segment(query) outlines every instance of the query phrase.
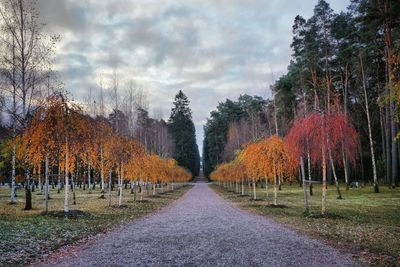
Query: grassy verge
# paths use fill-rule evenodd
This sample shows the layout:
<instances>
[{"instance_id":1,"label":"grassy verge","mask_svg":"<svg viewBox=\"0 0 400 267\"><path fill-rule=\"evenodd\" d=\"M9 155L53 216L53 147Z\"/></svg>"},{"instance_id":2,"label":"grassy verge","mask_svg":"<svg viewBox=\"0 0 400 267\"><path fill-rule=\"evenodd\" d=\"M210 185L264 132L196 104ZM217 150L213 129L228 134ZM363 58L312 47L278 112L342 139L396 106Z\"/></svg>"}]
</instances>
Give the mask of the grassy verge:
<instances>
[{"instance_id":1,"label":"grassy verge","mask_svg":"<svg viewBox=\"0 0 400 267\"><path fill-rule=\"evenodd\" d=\"M76 196L77 205L70 205L70 209L83 211L78 218L69 218L53 216L57 211L61 211L63 207L64 193L58 194L55 189L50 192L51 199L49 205L51 215L42 215L44 196L33 192L33 211L23 211L24 203L24 191L18 190L18 203L14 205L9 205L9 188L0 187L0 266L24 265L37 258L46 257L50 251L92 235L105 231L113 227L133 219L139 218L162 208L182 196L191 186L186 186L172 192L156 195L156 197L146 196L143 202L134 202L129 189L123 191L123 200L124 208L108 208L108 199L99 199L100 193L97 189L90 194L82 189L77 189ZM117 201L116 189L112 194L114 206Z\"/></svg>"},{"instance_id":2,"label":"grassy verge","mask_svg":"<svg viewBox=\"0 0 400 267\"><path fill-rule=\"evenodd\" d=\"M264 201L251 201L251 196L243 197L215 185L210 186L224 198L234 203L239 207L269 217L294 229L317 238L322 239L335 246L352 253L357 260L373 266L400 266L400 189L393 190L382 186L379 194L373 193L370 187L346 190L341 187L343 199L336 199L334 186L328 187L328 215L324 218L318 216L321 203L320 186L314 186L314 194L311 198L311 213L308 217L304 215L303 191L298 185L284 186L278 194L278 204L288 205L288 208L271 208L267 207L265 188L257 188L257 195ZM272 202L273 192L269 191L269 202Z\"/></svg>"}]
</instances>

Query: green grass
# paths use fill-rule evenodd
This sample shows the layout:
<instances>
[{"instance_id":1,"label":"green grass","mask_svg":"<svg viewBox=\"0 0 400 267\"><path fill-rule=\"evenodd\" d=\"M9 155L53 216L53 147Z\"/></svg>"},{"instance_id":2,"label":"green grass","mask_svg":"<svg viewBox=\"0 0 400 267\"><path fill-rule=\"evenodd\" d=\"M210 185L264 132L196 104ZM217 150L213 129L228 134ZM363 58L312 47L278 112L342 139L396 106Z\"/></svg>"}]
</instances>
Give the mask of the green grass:
<instances>
[{"instance_id":1,"label":"green grass","mask_svg":"<svg viewBox=\"0 0 400 267\"><path fill-rule=\"evenodd\" d=\"M216 185L210 185L214 190L226 199L233 202L239 207L269 217L294 229L320 239L326 240L330 244L343 249L347 252L351 252L358 261L377 266L400 266L400 189L389 189L383 185L380 189L381 193L377 194L369 187L346 190L341 188L343 199L336 199L336 191L334 186L328 186L327 210L328 214L322 219L320 215L321 201L321 186L314 186L314 195L310 198L311 210L310 215L304 216L303 189L294 183L292 186L286 185L278 193L278 204L288 205L288 208L268 208L267 205L265 188L257 188L257 199L262 197L263 201L250 201L252 192L247 188L248 197L240 197L234 192L226 190ZM269 204L273 201L273 189L269 187Z\"/></svg>"},{"instance_id":2,"label":"green grass","mask_svg":"<svg viewBox=\"0 0 400 267\"><path fill-rule=\"evenodd\" d=\"M33 192L33 210L24 211L24 190L17 190L17 204L13 205L8 204L10 191L8 187L0 187L0 266L21 265L26 264L35 259L46 256L49 252L65 245L70 244L89 236L105 231L121 224L140 217L160 209L182 196L190 187L186 186L171 192L153 197L148 195L142 203L133 201L133 196L128 189L123 191L123 203L127 208L108 208L108 199L99 199L100 193L98 187L91 194L78 188L76 194L76 205L69 205L71 210L79 210L85 212L83 217L77 218L70 218L42 215L44 204L44 196ZM64 193L57 194L56 190L51 190L49 204L50 213L63 210ZM117 205L117 188L113 192L113 205ZM70 204L73 202L70 194Z\"/></svg>"}]
</instances>

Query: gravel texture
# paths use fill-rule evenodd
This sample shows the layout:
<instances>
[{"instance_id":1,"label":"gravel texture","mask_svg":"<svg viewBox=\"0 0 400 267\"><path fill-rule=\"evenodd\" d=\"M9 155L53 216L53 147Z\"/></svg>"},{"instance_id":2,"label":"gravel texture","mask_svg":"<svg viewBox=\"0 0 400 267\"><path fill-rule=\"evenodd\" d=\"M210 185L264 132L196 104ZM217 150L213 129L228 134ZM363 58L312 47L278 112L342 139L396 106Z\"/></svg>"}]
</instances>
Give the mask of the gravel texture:
<instances>
[{"instance_id":1,"label":"gravel texture","mask_svg":"<svg viewBox=\"0 0 400 267\"><path fill-rule=\"evenodd\" d=\"M322 243L304 236L263 217L235 208L213 192L206 183L198 183L180 199L160 212L138 220L77 247L61 258L53 259L47 262L47 266L353 266L356 264L347 256L342 254L337 250Z\"/></svg>"}]
</instances>

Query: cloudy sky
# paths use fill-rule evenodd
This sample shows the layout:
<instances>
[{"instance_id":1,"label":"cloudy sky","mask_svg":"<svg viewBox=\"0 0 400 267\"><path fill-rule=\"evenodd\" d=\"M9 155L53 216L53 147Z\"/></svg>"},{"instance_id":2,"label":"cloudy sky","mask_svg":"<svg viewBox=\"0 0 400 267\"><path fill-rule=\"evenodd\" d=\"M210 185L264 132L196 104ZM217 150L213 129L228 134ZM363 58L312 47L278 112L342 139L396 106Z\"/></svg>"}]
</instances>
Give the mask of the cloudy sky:
<instances>
[{"instance_id":1,"label":"cloudy sky","mask_svg":"<svg viewBox=\"0 0 400 267\"><path fill-rule=\"evenodd\" d=\"M276 78L284 73L290 59L291 28L294 17L299 14L307 18L311 16L316 0L178 0L172 1L135 0L38 0L40 13L47 22L47 31L60 34L62 40L58 43L54 63L59 76L68 91L72 93L75 99L84 99L90 87L95 93L101 76L105 87L109 83L113 70L117 71L121 88L131 80L148 91L149 109L151 113L161 113L168 118L174 96L180 88L187 94L190 99L200 150L203 137L203 126L210 111L227 98L235 99L242 93L269 97L268 87L272 80L272 72ZM330 0L331 7L337 12L345 9L350 0Z\"/></svg>"}]
</instances>

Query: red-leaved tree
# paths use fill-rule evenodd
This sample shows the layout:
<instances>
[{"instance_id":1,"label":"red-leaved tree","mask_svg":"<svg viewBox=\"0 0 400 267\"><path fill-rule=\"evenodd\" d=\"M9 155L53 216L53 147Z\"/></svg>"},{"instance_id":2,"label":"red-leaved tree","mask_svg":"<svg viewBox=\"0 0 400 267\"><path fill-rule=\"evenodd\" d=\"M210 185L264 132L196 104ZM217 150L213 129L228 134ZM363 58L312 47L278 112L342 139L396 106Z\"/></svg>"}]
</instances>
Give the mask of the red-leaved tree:
<instances>
[{"instance_id":1,"label":"red-leaved tree","mask_svg":"<svg viewBox=\"0 0 400 267\"><path fill-rule=\"evenodd\" d=\"M349 123L349 119L341 112L337 112L328 114L315 112L295 121L287 137L287 142L295 158L299 159L299 164L303 163L302 158L307 155L307 145L310 153L313 165L321 164L322 170L322 203L321 214L325 214L326 210L326 188L327 166L330 162L333 172L335 164L342 165L342 152L346 155L351 163L355 163L356 159L357 144L358 140L358 135L353 126ZM337 182L336 174L334 172L335 179Z\"/></svg>"}]
</instances>

